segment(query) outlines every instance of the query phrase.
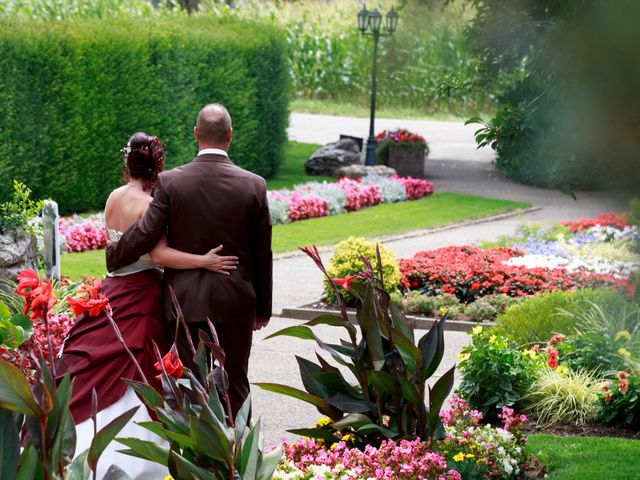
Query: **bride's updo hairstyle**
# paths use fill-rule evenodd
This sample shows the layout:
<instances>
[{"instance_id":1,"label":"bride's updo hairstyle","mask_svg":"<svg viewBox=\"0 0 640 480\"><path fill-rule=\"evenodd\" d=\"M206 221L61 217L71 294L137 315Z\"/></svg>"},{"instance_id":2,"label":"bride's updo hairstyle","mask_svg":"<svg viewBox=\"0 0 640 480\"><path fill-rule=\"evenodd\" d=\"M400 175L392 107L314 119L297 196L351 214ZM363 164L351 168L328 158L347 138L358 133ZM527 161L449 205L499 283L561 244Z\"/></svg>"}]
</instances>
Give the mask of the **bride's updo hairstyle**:
<instances>
[{"instance_id":1,"label":"bride's updo hairstyle","mask_svg":"<svg viewBox=\"0 0 640 480\"><path fill-rule=\"evenodd\" d=\"M130 179L141 180L145 190L148 190L155 186L158 174L164 170L164 146L161 142L158 137L151 136L143 132L138 132L131 136L126 147L122 149L124 165L124 176L125 181Z\"/></svg>"}]
</instances>

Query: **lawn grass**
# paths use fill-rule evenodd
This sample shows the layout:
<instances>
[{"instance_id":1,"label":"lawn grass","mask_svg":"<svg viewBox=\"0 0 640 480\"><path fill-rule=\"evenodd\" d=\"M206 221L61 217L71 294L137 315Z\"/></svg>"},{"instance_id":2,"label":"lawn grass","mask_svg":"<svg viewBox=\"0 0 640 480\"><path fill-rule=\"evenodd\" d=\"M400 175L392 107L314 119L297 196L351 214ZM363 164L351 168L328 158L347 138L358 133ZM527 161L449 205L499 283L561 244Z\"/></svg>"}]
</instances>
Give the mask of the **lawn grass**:
<instances>
[{"instance_id":1,"label":"lawn grass","mask_svg":"<svg viewBox=\"0 0 640 480\"><path fill-rule=\"evenodd\" d=\"M392 204L384 204L345 214L301 221L283 225L274 226L272 247L275 254L292 251L301 246L315 244L319 246L332 245L351 236L358 236L373 238L429 228L491 215L505 211L526 208L529 204L517 202L450 193L439 193L423 199ZM81 253L64 254L61 258L61 273L75 279L91 276L100 277L105 274L104 250Z\"/></svg>"},{"instance_id":2,"label":"lawn grass","mask_svg":"<svg viewBox=\"0 0 640 480\"><path fill-rule=\"evenodd\" d=\"M640 478L640 440L634 440L600 437L583 437L544 435L529 435L528 452L540 458L549 470L548 480L582 480L587 479L628 480Z\"/></svg>"},{"instance_id":3,"label":"lawn grass","mask_svg":"<svg viewBox=\"0 0 640 480\"><path fill-rule=\"evenodd\" d=\"M327 100L299 99L295 99L290 102L290 111L294 112L356 117L363 118L369 118L370 114L370 105L366 104L352 104ZM376 118L383 118L409 119L439 121L464 122L471 116L457 116L446 112L438 113L428 113L418 109L393 107L376 107Z\"/></svg>"},{"instance_id":4,"label":"lawn grass","mask_svg":"<svg viewBox=\"0 0 640 480\"><path fill-rule=\"evenodd\" d=\"M321 145L303 143L292 141L288 141L285 146L284 151L284 161L278 174L273 178L267 180L267 189L274 190L285 188L292 188L294 185L310 181L335 181L336 179L330 177L314 176L310 176L305 173L304 164L306 161Z\"/></svg>"}]
</instances>

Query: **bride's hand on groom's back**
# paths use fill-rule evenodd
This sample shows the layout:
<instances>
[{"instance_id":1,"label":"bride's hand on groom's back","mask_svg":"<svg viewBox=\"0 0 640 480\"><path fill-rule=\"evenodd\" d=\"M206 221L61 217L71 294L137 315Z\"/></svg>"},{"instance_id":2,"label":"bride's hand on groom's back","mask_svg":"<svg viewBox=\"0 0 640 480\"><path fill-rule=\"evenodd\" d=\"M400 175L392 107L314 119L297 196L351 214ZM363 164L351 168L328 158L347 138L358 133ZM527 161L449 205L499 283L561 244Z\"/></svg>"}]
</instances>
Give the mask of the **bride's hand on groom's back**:
<instances>
[{"instance_id":1,"label":"bride's hand on groom's back","mask_svg":"<svg viewBox=\"0 0 640 480\"><path fill-rule=\"evenodd\" d=\"M225 275L229 275L231 271L237 269L238 257L234 256L229 256L217 255L223 249L223 245L220 245L213 249L212 249L203 256L203 268L204 268L213 272Z\"/></svg>"}]
</instances>

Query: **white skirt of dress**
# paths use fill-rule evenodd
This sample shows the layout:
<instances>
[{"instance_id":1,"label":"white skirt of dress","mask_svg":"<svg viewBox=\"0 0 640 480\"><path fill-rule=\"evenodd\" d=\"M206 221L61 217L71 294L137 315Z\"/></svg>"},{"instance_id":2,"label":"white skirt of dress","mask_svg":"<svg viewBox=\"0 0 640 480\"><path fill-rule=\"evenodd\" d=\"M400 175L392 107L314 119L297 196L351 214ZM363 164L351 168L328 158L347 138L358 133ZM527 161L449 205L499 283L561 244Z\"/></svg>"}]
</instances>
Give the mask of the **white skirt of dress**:
<instances>
[{"instance_id":1,"label":"white skirt of dress","mask_svg":"<svg viewBox=\"0 0 640 480\"><path fill-rule=\"evenodd\" d=\"M130 437L150 441L157 444L168 447L167 442L150 431L136 424L136 422L152 421L146 408L133 390L129 387L121 398L113 404L97 413L97 427L98 431L118 416L135 406L139 406L137 412L116 437ZM109 467L115 465L122 469L133 480L163 480L169 473L167 468L156 463L116 452L128 448L114 440L107 447L98 461L97 478L102 479ZM94 428L91 417L76 426L76 433L77 437L75 457L89 448L93 437Z\"/></svg>"}]
</instances>

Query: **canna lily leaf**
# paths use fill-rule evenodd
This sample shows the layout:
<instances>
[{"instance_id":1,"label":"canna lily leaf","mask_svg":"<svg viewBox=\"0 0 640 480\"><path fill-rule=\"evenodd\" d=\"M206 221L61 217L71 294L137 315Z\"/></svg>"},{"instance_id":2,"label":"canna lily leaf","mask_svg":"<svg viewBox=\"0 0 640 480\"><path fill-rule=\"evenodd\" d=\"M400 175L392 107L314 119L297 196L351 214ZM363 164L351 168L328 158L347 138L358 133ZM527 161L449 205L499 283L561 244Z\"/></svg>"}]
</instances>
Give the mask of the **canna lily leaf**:
<instances>
[{"instance_id":1,"label":"canna lily leaf","mask_svg":"<svg viewBox=\"0 0 640 480\"><path fill-rule=\"evenodd\" d=\"M315 406L323 414L333 419L341 418L342 415L340 414L324 399L296 388L285 385L272 383L255 383L253 384L267 391L287 395L302 400Z\"/></svg>"},{"instance_id":2,"label":"canna lily leaf","mask_svg":"<svg viewBox=\"0 0 640 480\"><path fill-rule=\"evenodd\" d=\"M393 326L406 337L410 339L412 343L415 343L415 339L414 330L412 322L408 320L402 311L398 306L393 303L391 303L389 307L389 312L392 322Z\"/></svg>"},{"instance_id":3,"label":"canna lily leaf","mask_svg":"<svg viewBox=\"0 0 640 480\"><path fill-rule=\"evenodd\" d=\"M323 427L309 428L294 429L286 430L290 433L301 436L312 438L322 439L330 445L335 439L335 430L330 426L332 425L328 425Z\"/></svg>"},{"instance_id":4,"label":"canna lily leaf","mask_svg":"<svg viewBox=\"0 0 640 480\"><path fill-rule=\"evenodd\" d=\"M79 455L78 455L68 467L67 472L66 480L87 480L91 472L87 463L86 460L88 454L88 450L86 450ZM30 479L38 478L34 475L31 477L25 477L25 480L28 478ZM33 450L35 455L35 450L31 446L31 450ZM38 461L37 456L35 461Z\"/></svg>"},{"instance_id":5,"label":"canna lily leaf","mask_svg":"<svg viewBox=\"0 0 640 480\"><path fill-rule=\"evenodd\" d=\"M376 412L376 405L372 402L367 401L361 398L356 398L340 393L339 393L328 399L329 404L347 413L351 413Z\"/></svg>"},{"instance_id":6,"label":"canna lily leaf","mask_svg":"<svg viewBox=\"0 0 640 480\"><path fill-rule=\"evenodd\" d=\"M157 463L161 465L167 466L169 454L169 449L161 446L151 441L147 441L136 438L116 438L116 441L128 447L126 450L119 450L118 452Z\"/></svg>"},{"instance_id":7,"label":"canna lily leaf","mask_svg":"<svg viewBox=\"0 0 640 480\"><path fill-rule=\"evenodd\" d=\"M385 358L381 335L378 324L380 313L374 295L374 290L372 285L368 283L364 297L361 311L358 320L362 330L366 343L368 353L374 370L379 371L384 366Z\"/></svg>"},{"instance_id":8,"label":"canna lily leaf","mask_svg":"<svg viewBox=\"0 0 640 480\"><path fill-rule=\"evenodd\" d=\"M132 388L135 392L141 396L146 406L153 410L158 407L162 407L164 403L162 397L154 388L149 385L145 383L134 380L122 378L123 381Z\"/></svg>"},{"instance_id":9,"label":"canna lily leaf","mask_svg":"<svg viewBox=\"0 0 640 480\"><path fill-rule=\"evenodd\" d=\"M416 389L416 385L412 384L403 376L400 375L397 377L400 384L401 389L403 397L418 411L425 408L423 399L420 394Z\"/></svg>"},{"instance_id":10,"label":"canna lily leaf","mask_svg":"<svg viewBox=\"0 0 640 480\"><path fill-rule=\"evenodd\" d=\"M416 371L416 367L422 363L422 353L419 348L415 346L414 342L392 326L388 325L381 321L379 325L381 333L397 348L398 352L402 358L408 369L412 373Z\"/></svg>"},{"instance_id":11,"label":"canna lily leaf","mask_svg":"<svg viewBox=\"0 0 640 480\"><path fill-rule=\"evenodd\" d=\"M20 457L20 438L17 424L18 420L18 414L14 412L4 409L0 409L0 478L13 478L18 470L18 464Z\"/></svg>"},{"instance_id":12,"label":"canna lily leaf","mask_svg":"<svg viewBox=\"0 0 640 480\"><path fill-rule=\"evenodd\" d=\"M324 325L342 327L346 329L351 334L355 335L356 331L355 326L342 319L342 317L336 315L332 315L324 314L326 315L321 315L312 320L305 323L304 325L311 327L319 325Z\"/></svg>"},{"instance_id":13,"label":"canna lily leaf","mask_svg":"<svg viewBox=\"0 0 640 480\"><path fill-rule=\"evenodd\" d=\"M100 430L93 439L90 446L87 458L87 463L92 470L95 470L98 460L108 445L125 426L135 414L139 407L134 407L117 417Z\"/></svg>"},{"instance_id":14,"label":"canna lily leaf","mask_svg":"<svg viewBox=\"0 0 640 480\"><path fill-rule=\"evenodd\" d=\"M233 457L230 451L231 439L227 437L226 433L220 429L216 427L201 421L194 415L190 415L190 435L193 441L194 449L197 454L223 461L227 463L232 463Z\"/></svg>"},{"instance_id":15,"label":"canna lily leaf","mask_svg":"<svg viewBox=\"0 0 640 480\"><path fill-rule=\"evenodd\" d=\"M166 440L168 439L165 431L161 422L153 421L145 421L141 422L136 422L137 425L150 431L156 435Z\"/></svg>"},{"instance_id":16,"label":"canna lily leaf","mask_svg":"<svg viewBox=\"0 0 640 480\"><path fill-rule=\"evenodd\" d=\"M240 409L236 415L235 422L235 438L239 439L243 438L244 434L249 422L249 418L251 411L251 398L252 397L248 396L243 403Z\"/></svg>"},{"instance_id":17,"label":"canna lily leaf","mask_svg":"<svg viewBox=\"0 0 640 480\"><path fill-rule=\"evenodd\" d=\"M176 478L180 478L200 480L210 480L214 477L212 473L192 463L174 451L171 451L171 458L176 469L176 473L172 472L172 476Z\"/></svg>"},{"instance_id":18,"label":"canna lily leaf","mask_svg":"<svg viewBox=\"0 0 640 480\"><path fill-rule=\"evenodd\" d=\"M105 473L101 480L131 480L131 478L121 469L115 465L111 465Z\"/></svg>"},{"instance_id":19,"label":"canna lily leaf","mask_svg":"<svg viewBox=\"0 0 640 480\"><path fill-rule=\"evenodd\" d=\"M398 383L396 377L386 372L373 372L373 371L369 373L369 378L372 383L379 389L381 393L389 395L394 395L400 392Z\"/></svg>"},{"instance_id":20,"label":"canna lily leaf","mask_svg":"<svg viewBox=\"0 0 640 480\"><path fill-rule=\"evenodd\" d=\"M445 318L434 323L427 334L419 340L418 346L422 353L422 380L425 381L436 371L440 363L444 353L444 326Z\"/></svg>"},{"instance_id":21,"label":"canna lily leaf","mask_svg":"<svg viewBox=\"0 0 640 480\"><path fill-rule=\"evenodd\" d=\"M356 429L366 425L375 423L368 417L359 413L352 413L330 425L336 430L341 430L347 428L354 428Z\"/></svg>"},{"instance_id":22,"label":"canna lily leaf","mask_svg":"<svg viewBox=\"0 0 640 480\"><path fill-rule=\"evenodd\" d=\"M290 336L303 339L311 340L315 340L316 336L309 327L302 325L296 326L287 327L276 332L264 338L267 339L273 338L279 336Z\"/></svg>"},{"instance_id":23,"label":"canna lily leaf","mask_svg":"<svg viewBox=\"0 0 640 480\"><path fill-rule=\"evenodd\" d=\"M429 406L428 421L431 434L433 435L441 424L439 414L442 406L445 400L453 388L454 380L455 366L454 366L441 376L432 387L429 388Z\"/></svg>"},{"instance_id":24,"label":"canna lily leaf","mask_svg":"<svg viewBox=\"0 0 640 480\"><path fill-rule=\"evenodd\" d=\"M29 386L23 375L17 368L5 361L0 359L0 407L29 416L35 417L40 416L45 414L41 406L37 403L32 394Z\"/></svg>"},{"instance_id":25,"label":"canna lily leaf","mask_svg":"<svg viewBox=\"0 0 640 480\"><path fill-rule=\"evenodd\" d=\"M270 480L273 476L279 462L282 456L283 449L281 445L278 445L275 449L270 452L263 455L256 474L256 480Z\"/></svg>"},{"instance_id":26,"label":"canna lily leaf","mask_svg":"<svg viewBox=\"0 0 640 480\"><path fill-rule=\"evenodd\" d=\"M243 445L239 460L238 472L243 480L254 480L256 476L260 454L259 449L259 424L256 424L249 433Z\"/></svg>"}]
</instances>

